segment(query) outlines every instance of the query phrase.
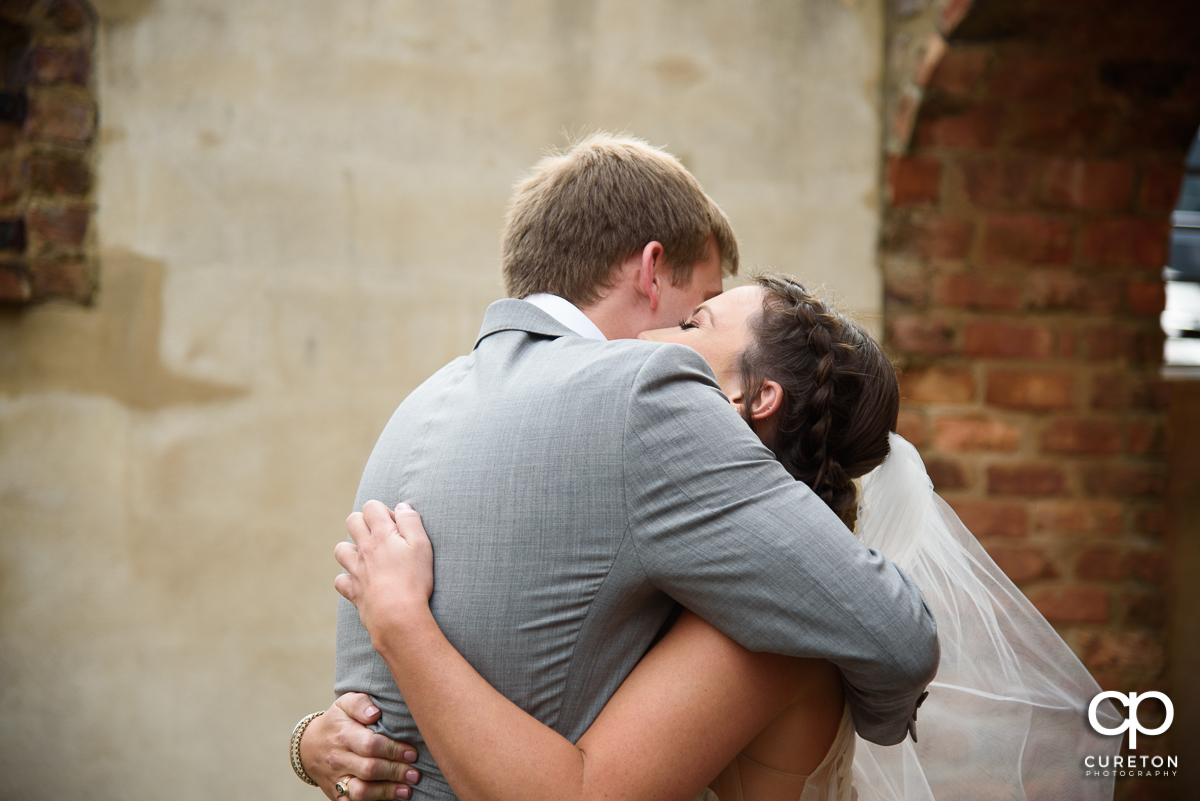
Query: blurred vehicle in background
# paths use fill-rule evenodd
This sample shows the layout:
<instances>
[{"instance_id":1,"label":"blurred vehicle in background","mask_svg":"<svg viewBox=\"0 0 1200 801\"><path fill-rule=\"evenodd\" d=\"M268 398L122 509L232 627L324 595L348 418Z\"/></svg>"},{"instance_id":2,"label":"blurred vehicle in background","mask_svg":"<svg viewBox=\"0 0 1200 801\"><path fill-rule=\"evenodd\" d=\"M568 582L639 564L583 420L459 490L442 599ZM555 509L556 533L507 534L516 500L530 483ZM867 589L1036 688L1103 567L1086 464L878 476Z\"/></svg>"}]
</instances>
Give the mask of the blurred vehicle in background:
<instances>
[{"instance_id":1,"label":"blurred vehicle in background","mask_svg":"<svg viewBox=\"0 0 1200 801\"><path fill-rule=\"evenodd\" d=\"M1161 316L1161 325L1167 337L1164 347L1165 372L1170 372L1173 367L1195 368L1200 371L1200 132L1188 152L1179 200L1171 218L1172 224L1168 265L1163 269L1166 283L1166 307Z\"/></svg>"}]
</instances>

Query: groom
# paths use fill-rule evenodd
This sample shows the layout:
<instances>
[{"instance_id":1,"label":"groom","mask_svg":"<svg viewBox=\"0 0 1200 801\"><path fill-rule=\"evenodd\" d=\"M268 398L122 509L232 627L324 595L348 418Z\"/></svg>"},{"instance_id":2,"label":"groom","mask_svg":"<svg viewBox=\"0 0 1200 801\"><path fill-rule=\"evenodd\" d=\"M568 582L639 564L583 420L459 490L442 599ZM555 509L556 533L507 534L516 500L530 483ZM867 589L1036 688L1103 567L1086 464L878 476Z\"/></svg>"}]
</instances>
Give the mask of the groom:
<instances>
[{"instance_id":1,"label":"groom","mask_svg":"<svg viewBox=\"0 0 1200 801\"><path fill-rule=\"evenodd\" d=\"M675 158L639 141L597 134L540 163L514 194L504 232L503 270L510 297L489 307L474 352L447 365L404 400L381 435L364 472L356 501L410 502L422 515L436 552L433 613L449 639L490 683L535 717L575 742L682 603L750 650L829 659L840 668L857 730L867 740L889 745L903 740L939 660L934 622L917 588L889 561L861 546L827 506L781 467L730 407L704 360L686 347L626 341L644 330L674 325L721 289L722 273L737 270L737 243L723 213ZM421 736L351 604L340 601L335 691L368 693L383 712L376 731L424 750ZM332 782L350 772L388 779L393 762L404 755L353 722L337 704L311 724L301 742L302 767L329 793ZM428 753L421 753L422 793L434 799L455 798Z\"/></svg>"}]
</instances>

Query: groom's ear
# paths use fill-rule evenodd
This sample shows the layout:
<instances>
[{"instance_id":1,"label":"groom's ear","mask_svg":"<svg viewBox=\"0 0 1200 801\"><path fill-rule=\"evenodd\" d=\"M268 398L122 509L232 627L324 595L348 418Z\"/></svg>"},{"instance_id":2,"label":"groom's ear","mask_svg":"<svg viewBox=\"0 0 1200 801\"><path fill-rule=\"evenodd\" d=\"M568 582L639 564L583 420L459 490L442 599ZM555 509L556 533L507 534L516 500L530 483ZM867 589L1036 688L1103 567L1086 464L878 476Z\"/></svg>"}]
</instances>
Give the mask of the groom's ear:
<instances>
[{"instance_id":1,"label":"groom's ear","mask_svg":"<svg viewBox=\"0 0 1200 801\"><path fill-rule=\"evenodd\" d=\"M643 249L640 255L640 264L638 286L641 293L647 297L652 311L656 311L659 305L661 281L666 276L665 261L663 256L664 250L662 244L656 241L650 241Z\"/></svg>"}]
</instances>

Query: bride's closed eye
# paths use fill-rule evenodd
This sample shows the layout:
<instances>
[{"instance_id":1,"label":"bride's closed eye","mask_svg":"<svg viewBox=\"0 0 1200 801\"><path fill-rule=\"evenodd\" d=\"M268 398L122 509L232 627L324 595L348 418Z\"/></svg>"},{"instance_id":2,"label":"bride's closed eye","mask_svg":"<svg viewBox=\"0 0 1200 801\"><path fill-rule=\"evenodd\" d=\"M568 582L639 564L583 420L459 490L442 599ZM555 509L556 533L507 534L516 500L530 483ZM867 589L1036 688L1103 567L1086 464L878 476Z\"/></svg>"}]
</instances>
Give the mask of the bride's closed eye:
<instances>
[{"instance_id":1,"label":"bride's closed eye","mask_svg":"<svg viewBox=\"0 0 1200 801\"><path fill-rule=\"evenodd\" d=\"M687 320L682 320L678 323L678 327L682 330L687 330L697 328L696 323L689 319Z\"/></svg>"}]
</instances>

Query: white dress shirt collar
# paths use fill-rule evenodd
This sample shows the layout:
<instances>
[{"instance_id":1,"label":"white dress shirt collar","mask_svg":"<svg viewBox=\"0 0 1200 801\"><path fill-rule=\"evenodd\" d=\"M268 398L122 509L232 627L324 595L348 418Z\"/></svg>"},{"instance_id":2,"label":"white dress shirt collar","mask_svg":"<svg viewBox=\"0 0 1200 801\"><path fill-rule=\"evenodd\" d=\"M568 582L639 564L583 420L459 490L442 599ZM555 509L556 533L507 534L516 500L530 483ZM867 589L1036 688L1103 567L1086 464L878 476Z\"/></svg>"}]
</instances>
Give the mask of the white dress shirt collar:
<instances>
[{"instance_id":1,"label":"white dress shirt collar","mask_svg":"<svg viewBox=\"0 0 1200 801\"><path fill-rule=\"evenodd\" d=\"M576 306L562 297L546 293L539 293L527 296L523 300L532 304L553 317L560 323L583 337L603 341L608 341L606 337L596 325Z\"/></svg>"}]
</instances>

